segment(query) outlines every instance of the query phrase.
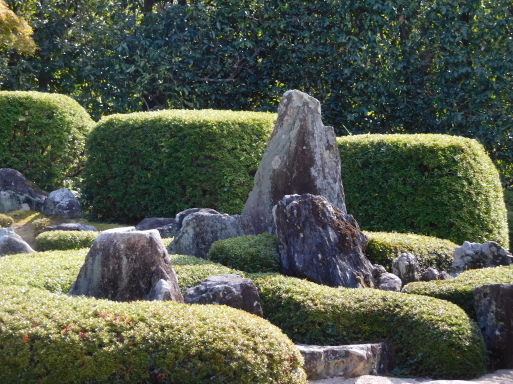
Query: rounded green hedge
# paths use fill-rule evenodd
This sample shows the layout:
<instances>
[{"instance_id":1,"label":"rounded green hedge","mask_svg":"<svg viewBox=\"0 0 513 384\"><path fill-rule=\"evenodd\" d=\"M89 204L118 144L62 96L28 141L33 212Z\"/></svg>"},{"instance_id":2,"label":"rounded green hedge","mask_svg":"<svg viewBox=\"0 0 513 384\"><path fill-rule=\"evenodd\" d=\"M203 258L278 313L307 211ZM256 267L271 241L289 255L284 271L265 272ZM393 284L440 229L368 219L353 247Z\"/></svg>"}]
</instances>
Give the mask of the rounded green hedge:
<instances>
[{"instance_id":1,"label":"rounded green hedge","mask_svg":"<svg viewBox=\"0 0 513 384\"><path fill-rule=\"evenodd\" d=\"M266 146L266 142L273 128L276 115L268 113L220 111L212 110L170 110L109 116L101 120L88 138L87 147L88 158L84 174L84 198L92 208L92 213L101 219L116 220L124 222L136 221L148 216L170 217L182 210L192 207L207 207L231 214L240 212L253 185L253 178Z\"/></svg>"},{"instance_id":2,"label":"rounded green hedge","mask_svg":"<svg viewBox=\"0 0 513 384\"><path fill-rule=\"evenodd\" d=\"M10 227L13 223L14 222L13 218L7 215L0 213L0 228L5 227Z\"/></svg>"},{"instance_id":3,"label":"rounded green hedge","mask_svg":"<svg viewBox=\"0 0 513 384\"><path fill-rule=\"evenodd\" d=\"M424 375L437 378L466 379L478 376L485 372L485 348L482 336L476 324L470 320L463 310L452 303L424 296L371 289L359 289L333 288L290 277L275 275L253 279L259 289L264 315L272 323L279 327L296 343L323 345L335 345L379 341L387 341L391 343L395 354L397 372L406 375Z\"/></svg>"},{"instance_id":4,"label":"rounded green hedge","mask_svg":"<svg viewBox=\"0 0 513 384\"><path fill-rule=\"evenodd\" d=\"M498 172L482 146L475 140L453 136L429 134L399 135L357 135L338 138L342 167L342 174L348 211L353 214L362 228L371 231L414 233L448 239L460 245L465 241L479 242L496 241L507 249L509 240L504 198Z\"/></svg>"},{"instance_id":5,"label":"rounded green hedge","mask_svg":"<svg viewBox=\"0 0 513 384\"><path fill-rule=\"evenodd\" d=\"M27 179L43 189L52 190L62 187L64 179L76 176L82 170L85 160L84 153L85 139L95 124L84 108L68 96L35 92L17 92L0 91L0 163L3 167L14 168L23 174Z\"/></svg>"},{"instance_id":6,"label":"rounded green hedge","mask_svg":"<svg viewBox=\"0 0 513 384\"><path fill-rule=\"evenodd\" d=\"M513 284L513 266L502 266L504 267L487 268L464 271L456 277L452 279L426 282L418 282L410 283L403 288L403 292L413 294L425 295L437 298L451 302L462 308L471 318L476 319L473 295L474 290L480 286L492 284Z\"/></svg>"},{"instance_id":7,"label":"rounded green hedge","mask_svg":"<svg viewBox=\"0 0 513 384\"><path fill-rule=\"evenodd\" d=\"M392 261L403 253L411 253L415 255L419 264L423 268L432 267L440 271L450 271L454 254L454 250L459 246L450 241L433 237L412 234L377 232L373 232L363 231L369 237L369 242L365 252L370 261L374 264L379 264L391 270Z\"/></svg>"},{"instance_id":8,"label":"rounded green hedge","mask_svg":"<svg viewBox=\"0 0 513 384\"><path fill-rule=\"evenodd\" d=\"M90 247L100 232L92 231L74 231L58 230L56 231L49 231L43 232L36 236L37 246L38 250L42 251L59 250L67 250L85 248Z\"/></svg>"},{"instance_id":9,"label":"rounded green hedge","mask_svg":"<svg viewBox=\"0 0 513 384\"><path fill-rule=\"evenodd\" d=\"M207 257L211 260L219 263L223 265L250 273L269 272L280 272L280 257L278 249L278 243L276 235L265 233L260 235L252 235L233 238L220 240L214 242L210 249Z\"/></svg>"},{"instance_id":10,"label":"rounded green hedge","mask_svg":"<svg viewBox=\"0 0 513 384\"><path fill-rule=\"evenodd\" d=\"M88 249L75 251L57 251L23 255L0 257L0 382L82 383L102 383L107 382L142 383L306 383L306 376L302 368L303 359L291 341L279 329L260 317L224 306L194 306L169 302L146 302L121 303L82 297L77 298L64 295L75 280ZM223 273L210 263L202 274ZM188 258L177 257L173 259L179 268L180 260L186 268ZM197 275L189 278L189 284L196 284ZM186 281L178 272L179 280ZM226 267L218 266L225 273Z\"/></svg>"}]
</instances>

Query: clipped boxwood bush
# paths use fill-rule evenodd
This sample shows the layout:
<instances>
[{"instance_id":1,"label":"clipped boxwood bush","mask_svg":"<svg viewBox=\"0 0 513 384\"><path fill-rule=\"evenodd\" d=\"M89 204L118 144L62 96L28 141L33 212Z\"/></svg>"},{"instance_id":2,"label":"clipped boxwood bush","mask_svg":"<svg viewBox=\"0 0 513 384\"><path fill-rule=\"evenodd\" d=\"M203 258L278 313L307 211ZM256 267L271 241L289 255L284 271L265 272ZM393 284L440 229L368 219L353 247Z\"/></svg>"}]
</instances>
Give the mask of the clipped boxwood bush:
<instances>
[{"instance_id":1,"label":"clipped boxwood bush","mask_svg":"<svg viewBox=\"0 0 513 384\"><path fill-rule=\"evenodd\" d=\"M448 239L458 244L468 241L477 242L495 241L508 248L508 233L503 193L497 170L481 145L476 140L446 135L417 134L413 135L357 135L338 138L342 165L342 175L346 196L346 202L349 212L353 214L363 229L373 231L414 233Z\"/></svg>"},{"instance_id":2,"label":"clipped boxwood bush","mask_svg":"<svg viewBox=\"0 0 513 384\"><path fill-rule=\"evenodd\" d=\"M259 235L251 235L215 241L208 252L208 259L226 266L250 273L269 272L280 272L280 258L278 248L278 243L276 235L266 233Z\"/></svg>"},{"instance_id":3,"label":"clipped boxwood bush","mask_svg":"<svg viewBox=\"0 0 513 384\"><path fill-rule=\"evenodd\" d=\"M100 232L90 231L73 231L59 230L57 231L49 231L41 233L36 236L37 246L39 251L58 250L65 250L85 248L90 247Z\"/></svg>"},{"instance_id":4,"label":"clipped boxwood bush","mask_svg":"<svg viewBox=\"0 0 513 384\"><path fill-rule=\"evenodd\" d=\"M13 222L13 218L7 215L0 213L0 228L5 227L3 228L12 226Z\"/></svg>"},{"instance_id":5,"label":"clipped boxwood bush","mask_svg":"<svg viewBox=\"0 0 513 384\"><path fill-rule=\"evenodd\" d=\"M465 379L477 376L485 372L485 346L480 332L476 324L470 320L463 310L452 303L424 296L369 289L357 289L333 288L290 277L277 275L258 278L254 280L260 292L264 314L268 320L279 327L293 340L297 343L324 345L335 345L379 341L388 341L394 347L397 370L405 375L426 375L432 377L456 379Z\"/></svg>"},{"instance_id":6,"label":"clipped boxwood bush","mask_svg":"<svg viewBox=\"0 0 513 384\"><path fill-rule=\"evenodd\" d=\"M65 179L77 175L82 169L85 161L84 152L85 140L95 123L82 106L68 96L36 92L17 92L0 91L0 164L4 167L13 168L21 172L27 179L43 189L52 190L62 187Z\"/></svg>"},{"instance_id":7,"label":"clipped boxwood bush","mask_svg":"<svg viewBox=\"0 0 513 384\"><path fill-rule=\"evenodd\" d=\"M378 232L373 232L363 231L369 237L369 242L366 251L366 255L373 264L380 264L390 270L393 260L405 252L414 254L422 268L432 267L440 271L450 271L455 249L459 246L451 241L432 237L413 234Z\"/></svg>"},{"instance_id":8,"label":"clipped boxwood bush","mask_svg":"<svg viewBox=\"0 0 513 384\"><path fill-rule=\"evenodd\" d=\"M484 285L495 284L513 284L513 266L502 266L503 267L477 269L465 271L453 279L432 281L428 282L416 282L408 284L403 288L403 292L407 293L424 295L434 297L451 302L462 308L471 318L476 319L476 315L474 306L473 293L476 288Z\"/></svg>"},{"instance_id":9,"label":"clipped boxwood bush","mask_svg":"<svg viewBox=\"0 0 513 384\"><path fill-rule=\"evenodd\" d=\"M265 149L267 139L271 133L276 115L268 113L220 111L212 110L170 110L109 116L101 120L89 137L87 144L88 159L85 170L84 198L92 207L92 213L99 218L129 222L152 216L171 217L181 210L192 207L207 207L231 214L240 212L253 185L253 177Z\"/></svg>"},{"instance_id":10,"label":"clipped boxwood bush","mask_svg":"<svg viewBox=\"0 0 513 384\"><path fill-rule=\"evenodd\" d=\"M89 383L119 382L134 383L306 383L300 353L280 330L265 320L225 306L192 306L167 302L144 302L120 303L83 297L75 298L61 294L68 291L84 260L87 250L57 251L0 257L0 382ZM174 256L173 261L181 283L196 284L195 280L217 273L234 273L228 268L185 256Z\"/></svg>"}]
</instances>

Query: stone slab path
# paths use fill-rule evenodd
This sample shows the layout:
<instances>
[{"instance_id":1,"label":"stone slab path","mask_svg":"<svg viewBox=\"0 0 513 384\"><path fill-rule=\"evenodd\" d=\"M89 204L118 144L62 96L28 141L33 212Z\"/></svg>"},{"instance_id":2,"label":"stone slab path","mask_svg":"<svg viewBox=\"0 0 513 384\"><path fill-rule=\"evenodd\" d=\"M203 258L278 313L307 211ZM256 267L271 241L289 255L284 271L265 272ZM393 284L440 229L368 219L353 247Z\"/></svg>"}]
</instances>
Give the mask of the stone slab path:
<instances>
[{"instance_id":1,"label":"stone slab path","mask_svg":"<svg viewBox=\"0 0 513 384\"><path fill-rule=\"evenodd\" d=\"M415 378L403 379L380 376L373 376L367 375L349 379L341 378L335 378L312 381L309 382L312 384L477 384L513 384L513 370L509 369L507 370L499 370L493 373L488 374L482 377L468 381L460 380L434 380L426 378Z\"/></svg>"}]
</instances>

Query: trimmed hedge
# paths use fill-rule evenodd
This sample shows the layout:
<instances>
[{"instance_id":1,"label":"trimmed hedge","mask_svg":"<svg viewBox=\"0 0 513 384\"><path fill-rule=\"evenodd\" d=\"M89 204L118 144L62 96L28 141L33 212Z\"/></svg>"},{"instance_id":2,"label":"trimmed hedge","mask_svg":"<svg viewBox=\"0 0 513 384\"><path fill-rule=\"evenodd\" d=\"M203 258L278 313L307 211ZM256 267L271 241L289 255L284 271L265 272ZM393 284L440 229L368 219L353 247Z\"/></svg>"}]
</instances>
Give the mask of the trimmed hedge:
<instances>
[{"instance_id":1,"label":"trimmed hedge","mask_svg":"<svg viewBox=\"0 0 513 384\"><path fill-rule=\"evenodd\" d=\"M258 278L254 280L260 292L264 314L268 320L280 328L296 343L324 345L333 345L380 341L389 341L394 348L397 368L397 372L406 375L426 375L432 377L456 379L466 379L478 376L485 372L485 346L479 329L459 307L444 301L422 296L370 289L349 289L328 287L290 277L276 275Z\"/></svg>"},{"instance_id":2,"label":"trimmed hedge","mask_svg":"<svg viewBox=\"0 0 513 384\"><path fill-rule=\"evenodd\" d=\"M207 207L231 214L240 212L253 185L253 178L266 146L266 142L273 128L276 115L268 113L220 111L212 110L170 110L166 111L113 115L102 119L90 135L87 144L88 159L84 173L84 198L92 208L92 213L100 219L117 220L124 222L136 221L149 216L171 217L181 210L192 207Z\"/></svg>"},{"instance_id":3,"label":"trimmed hedge","mask_svg":"<svg viewBox=\"0 0 513 384\"><path fill-rule=\"evenodd\" d=\"M76 175L82 170L85 160L84 153L85 139L95 124L84 108L68 96L35 92L17 92L0 91L0 164L4 167L14 168L22 173L27 179L43 189L54 190L62 187L65 179Z\"/></svg>"},{"instance_id":4,"label":"trimmed hedge","mask_svg":"<svg viewBox=\"0 0 513 384\"><path fill-rule=\"evenodd\" d=\"M369 238L369 242L366 251L366 255L373 264L380 264L390 270L393 260L405 252L414 254L422 268L432 267L440 271L450 271L455 249L459 246L451 241L432 237L412 234L377 232L373 232L363 231Z\"/></svg>"},{"instance_id":5,"label":"trimmed hedge","mask_svg":"<svg viewBox=\"0 0 513 384\"><path fill-rule=\"evenodd\" d=\"M503 193L498 172L482 146L475 140L453 136L428 134L420 135L399 135L359 135L337 138L341 155L343 179L348 210L353 214L363 229L373 231L414 233L448 239L458 244L468 241L477 242L495 241L508 248L508 233Z\"/></svg>"},{"instance_id":6,"label":"trimmed hedge","mask_svg":"<svg viewBox=\"0 0 513 384\"><path fill-rule=\"evenodd\" d=\"M226 266L244 271L249 273L270 272L280 272L280 257L278 249L278 243L276 235L266 233L259 235L251 235L215 241L208 252L208 259Z\"/></svg>"},{"instance_id":7,"label":"trimmed hedge","mask_svg":"<svg viewBox=\"0 0 513 384\"><path fill-rule=\"evenodd\" d=\"M403 288L403 292L413 294L425 295L437 298L451 302L462 308L472 319L476 319L476 315L474 306L473 293L476 288L484 285L495 284L513 284L513 266L504 266L502 267L478 269L465 271L453 279L424 282L418 282L410 283Z\"/></svg>"},{"instance_id":8,"label":"trimmed hedge","mask_svg":"<svg viewBox=\"0 0 513 384\"><path fill-rule=\"evenodd\" d=\"M99 232L93 231L73 231L60 230L56 231L49 231L41 233L36 236L37 246L39 251L60 250L65 250L78 249L90 247L99 234Z\"/></svg>"},{"instance_id":9,"label":"trimmed hedge","mask_svg":"<svg viewBox=\"0 0 513 384\"><path fill-rule=\"evenodd\" d=\"M8 227L12 226L13 222L13 218L7 215L0 213L0 228L4 227Z\"/></svg>"}]
</instances>

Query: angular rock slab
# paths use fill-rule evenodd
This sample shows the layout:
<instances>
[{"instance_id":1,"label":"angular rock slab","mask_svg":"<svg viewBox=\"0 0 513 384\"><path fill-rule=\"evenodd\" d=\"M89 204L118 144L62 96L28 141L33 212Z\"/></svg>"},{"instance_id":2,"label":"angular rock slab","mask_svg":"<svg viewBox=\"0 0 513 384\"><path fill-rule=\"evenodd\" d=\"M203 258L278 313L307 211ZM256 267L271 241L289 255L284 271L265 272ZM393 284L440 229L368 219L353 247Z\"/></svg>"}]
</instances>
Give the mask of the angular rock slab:
<instances>
[{"instance_id":1,"label":"angular rock slab","mask_svg":"<svg viewBox=\"0 0 513 384\"><path fill-rule=\"evenodd\" d=\"M324 196L330 203L346 213L345 200L341 177L340 155L333 128L324 126L321 119L321 110L319 101L297 90L292 90L285 93L279 105L277 121L254 179L254 186L245 204L242 214L251 216L257 234L273 230L272 208L286 195L307 193Z\"/></svg>"},{"instance_id":2,"label":"angular rock slab","mask_svg":"<svg viewBox=\"0 0 513 384\"><path fill-rule=\"evenodd\" d=\"M76 296L81 295L123 302L148 299L153 289L154 295L152 299L164 293L156 293L154 288L157 284L164 285L159 281L164 280L170 288L169 296L172 301L183 302L183 297L179 287L176 275L171 265L170 259L157 230L137 231L132 227L125 228L108 230L101 233L94 242L88 254L76 280L73 284L69 293Z\"/></svg>"},{"instance_id":3,"label":"angular rock slab","mask_svg":"<svg viewBox=\"0 0 513 384\"><path fill-rule=\"evenodd\" d=\"M48 196L43 205L42 210L43 213L48 216L55 216L70 219L81 218L83 213L81 205L79 201L71 191L63 188L51 192Z\"/></svg>"},{"instance_id":4,"label":"angular rock slab","mask_svg":"<svg viewBox=\"0 0 513 384\"><path fill-rule=\"evenodd\" d=\"M454 254L454 258L452 266L454 273L458 274L469 269L476 269L500 266L513 264L513 255L494 241L491 241L483 244L479 243L464 242L462 246L455 249Z\"/></svg>"},{"instance_id":5,"label":"angular rock slab","mask_svg":"<svg viewBox=\"0 0 513 384\"><path fill-rule=\"evenodd\" d=\"M0 213L4 213L19 210L28 210L41 211L44 202L46 198L44 194L39 192L32 188L23 175L17 170L9 168L0 168Z\"/></svg>"},{"instance_id":6,"label":"angular rock slab","mask_svg":"<svg viewBox=\"0 0 513 384\"><path fill-rule=\"evenodd\" d=\"M478 325L482 333L488 350L491 351L490 364L492 370L501 369L513 369L513 284L494 284L479 287L474 290L474 305L476 312Z\"/></svg>"},{"instance_id":7,"label":"angular rock slab","mask_svg":"<svg viewBox=\"0 0 513 384\"><path fill-rule=\"evenodd\" d=\"M219 275L214 275L207 278L198 286L187 289L184 298L185 303L192 304L223 304L235 308L263 317L258 290L251 280L235 274L223 274Z\"/></svg>"},{"instance_id":8,"label":"angular rock slab","mask_svg":"<svg viewBox=\"0 0 513 384\"><path fill-rule=\"evenodd\" d=\"M353 288L374 286L373 275L374 267L364 254L368 241L367 237L362 233L355 219L329 203L323 196L305 195L287 195L276 205L273 211L283 274L307 279L314 282L335 287L340 286Z\"/></svg>"},{"instance_id":9,"label":"angular rock slab","mask_svg":"<svg viewBox=\"0 0 513 384\"><path fill-rule=\"evenodd\" d=\"M190 255L202 258L206 258L211 245L218 240L255 234L251 219L247 216L236 215L230 216L226 214L212 213L206 210L201 210L187 215L183 220L180 231L168 248L169 254L177 254Z\"/></svg>"},{"instance_id":10,"label":"angular rock slab","mask_svg":"<svg viewBox=\"0 0 513 384\"><path fill-rule=\"evenodd\" d=\"M28 253L33 253L36 251L31 248L29 244L24 241L19 235L15 233L14 229L10 228L6 228L0 229L0 256L11 255L15 254Z\"/></svg>"},{"instance_id":11,"label":"angular rock slab","mask_svg":"<svg viewBox=\"0 0 513 384\"><path fill-rule=\"evenodd\" d=\"M178 224L174 218L145 218L136 226L136 230L147 230L154 229L158 230L162 238L168 238L176 236L178 233Z\"/></svg>"},{"instance_id":12,"label":"angular rock slab","mask_svg":"<svg viewBox=\"0 0 513 384\"><path fill-rule=\"evenodd\" d=\"M387 343L353 345L329 346L300 345L296 345L305 359L304 367L308 380L315 380L336 377L350 378L365 375L382 375L390 371L392 367L393 361L391 350Z\"/></svg>"}]
</instances>

